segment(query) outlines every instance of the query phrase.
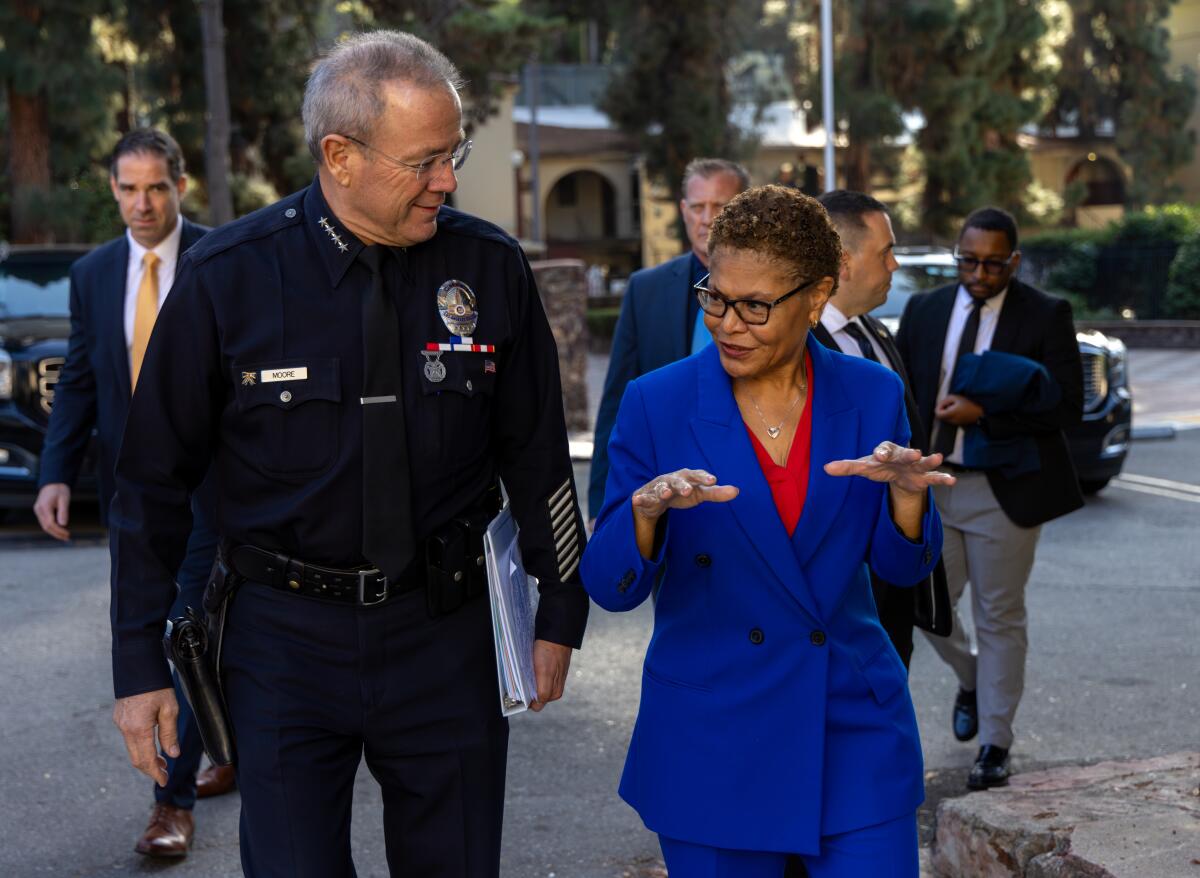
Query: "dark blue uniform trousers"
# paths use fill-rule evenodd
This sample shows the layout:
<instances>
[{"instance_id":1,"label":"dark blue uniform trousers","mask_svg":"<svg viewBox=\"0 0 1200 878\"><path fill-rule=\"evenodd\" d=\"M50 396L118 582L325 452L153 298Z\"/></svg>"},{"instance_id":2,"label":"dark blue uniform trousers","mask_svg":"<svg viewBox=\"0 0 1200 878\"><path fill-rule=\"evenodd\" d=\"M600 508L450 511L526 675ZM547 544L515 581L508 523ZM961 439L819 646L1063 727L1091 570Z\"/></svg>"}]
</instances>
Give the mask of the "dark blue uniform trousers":
<instances>
[{"instance_id":1,"label":"dark blue uniform trousers","mask_svg":"<svg viewBox=\"0 0 1200 878\"><path fill-rule=\"evenodd\" d=\"M174 681L179 710L177 729L180 756L173 759L166 756L168 780L165 787L154 786L155 801L189 810L193 809L196 798L196 777L203 755L203 744L190 706L183 693L176 674ZM213 526L197 504L193 504L194 522L185 557L177 573L178 596L170 611L172 619L184 614L189 606L203 614L202 597L211 571L219 538Z\"/></svg>"},{"instance_id":2,"label":"dark blue uniform trousers","mask_svg":"<svg viewBox=\"0 0 1200 878\"><path fill-rule=\"evenodd\" d=\"M498 877L508 728L499 711L490 610L486 598L477 598L451 614L431 621L420 588L377 607L361 608L312 600L251 582L236 589L227 617L221 669L237 747L237 780L242 799L240 838L243 871L250 878L350 878L355 875L350 843L351 809L355 775L363 756L382 790L386 853L391 875L407 878L494 878Z\"/></svg>"}]
</instances>

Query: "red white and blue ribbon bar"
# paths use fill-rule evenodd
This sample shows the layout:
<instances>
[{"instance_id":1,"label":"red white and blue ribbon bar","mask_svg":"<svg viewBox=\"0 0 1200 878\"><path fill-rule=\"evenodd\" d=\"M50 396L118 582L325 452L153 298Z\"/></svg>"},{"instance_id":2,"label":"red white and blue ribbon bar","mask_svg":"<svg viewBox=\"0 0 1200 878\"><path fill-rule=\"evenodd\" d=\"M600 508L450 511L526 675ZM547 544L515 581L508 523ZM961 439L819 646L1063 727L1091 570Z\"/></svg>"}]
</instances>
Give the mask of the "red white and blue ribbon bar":
<instances>
[{"instance_id":1,"label":"red white and blue ribbon bar","mask_svg":"<svg viewBox=\"0 0 1200 878\"><path fill-rule=\"evenodd\" d=\"M425 351L445 351L468 352L494 353L496 349L494 345L482 344L474 344L472 337L451 336L451 343L442 343L432 342L426 344Z\"/></svg>"}]
</instances>

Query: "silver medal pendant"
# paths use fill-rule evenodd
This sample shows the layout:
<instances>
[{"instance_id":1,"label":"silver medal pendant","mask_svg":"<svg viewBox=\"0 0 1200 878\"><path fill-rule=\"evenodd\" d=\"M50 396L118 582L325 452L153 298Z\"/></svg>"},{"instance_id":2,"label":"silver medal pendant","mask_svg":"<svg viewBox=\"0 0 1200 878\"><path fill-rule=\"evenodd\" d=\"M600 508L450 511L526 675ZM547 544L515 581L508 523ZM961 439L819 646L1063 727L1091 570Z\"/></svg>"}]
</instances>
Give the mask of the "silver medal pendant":
<instances>
[{"instance_id":1,"label":"silver medal pendant","mask_svg":"<svg viewBox=\"0 0 1200 878\"><path fill-rule=\"evenodd\" d=\"M474 333L478 319L476 296L466 283L456 280L447 280L437 289L437 307L442 321L452 335L469 338Z\"/></svg>"},{"instance_id":2,"label":"silver medal pendant","mask_svg":"<svg viewBox=\"0 0 1200 878\"><path fill-rule=\"evenodd\" d=\"M422 353L426 360L423 370L425 378L432 383L440 383L446 378L447 372L445 364L440 361L441 352L437 351L433 352L429 352L423 351Z\"/></svg>"}]
</instances>

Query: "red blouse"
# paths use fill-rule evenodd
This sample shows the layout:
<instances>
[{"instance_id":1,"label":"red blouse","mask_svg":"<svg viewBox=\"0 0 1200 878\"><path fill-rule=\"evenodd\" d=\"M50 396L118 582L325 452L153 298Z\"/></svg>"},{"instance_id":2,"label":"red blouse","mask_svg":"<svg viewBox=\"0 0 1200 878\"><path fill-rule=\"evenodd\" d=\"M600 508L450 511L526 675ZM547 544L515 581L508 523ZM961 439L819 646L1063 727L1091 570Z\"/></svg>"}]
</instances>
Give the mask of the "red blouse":
<instances>
[{"instance_id":1,"label":"red blouse","mask_svg":"<svg viewBox=\"0 0 1200 878\"><path fill-rule=\"evenodd\" d=\"M808 393L785 466L778 465L749 426L745 425L758 460L768 483L779 515L788 533L789 537L793 535L802 513L808 486L811 451L811 435L813 390L811 357L805 350L805 363L808 376Z\"/></svg>"}]
</instances>

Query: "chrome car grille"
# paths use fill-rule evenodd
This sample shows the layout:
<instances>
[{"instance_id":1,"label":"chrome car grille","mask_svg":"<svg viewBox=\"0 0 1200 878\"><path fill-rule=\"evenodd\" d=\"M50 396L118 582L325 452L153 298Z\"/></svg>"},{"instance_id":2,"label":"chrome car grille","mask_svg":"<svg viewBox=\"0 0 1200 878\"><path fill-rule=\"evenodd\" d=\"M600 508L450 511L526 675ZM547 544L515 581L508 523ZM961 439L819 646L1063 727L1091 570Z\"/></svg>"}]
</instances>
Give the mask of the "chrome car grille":
<instances>
[{"instance_id":1,"label":"chrome car grille","mask_svg":"<svg viewBox=\"0 0 1200 878\"><path fill-rule=\"evenodd\" d=\"M1081 351L1083 378L1083 410L1086 412L1094 410L1103 404L1108 394L1107 359L1104 353Z\"/></svg>"},{"instance_id":2,"label":"chrome car grille","mask_svg":"<svg viewBox=\"0 0 1200 878\"><path fill-rule=\"evenodd\" d=\"M58 381L61 368L65 361L63 357L49 357L39 361L37 365L37 375L38 399L40 407L45 414L49 415L52 408L55 392L55 387Z\"/></svg>"}]
</instances>

